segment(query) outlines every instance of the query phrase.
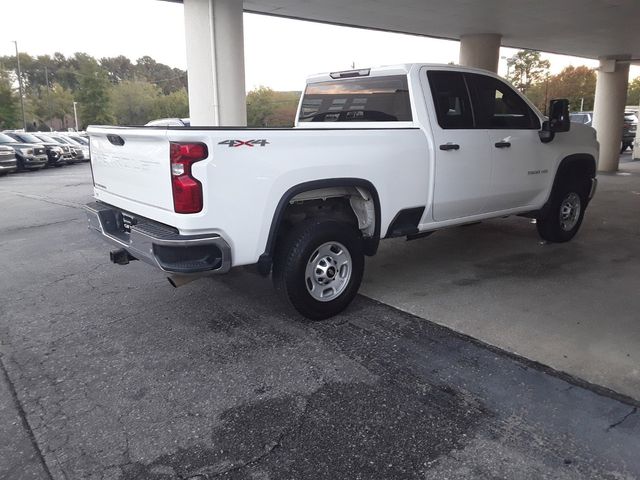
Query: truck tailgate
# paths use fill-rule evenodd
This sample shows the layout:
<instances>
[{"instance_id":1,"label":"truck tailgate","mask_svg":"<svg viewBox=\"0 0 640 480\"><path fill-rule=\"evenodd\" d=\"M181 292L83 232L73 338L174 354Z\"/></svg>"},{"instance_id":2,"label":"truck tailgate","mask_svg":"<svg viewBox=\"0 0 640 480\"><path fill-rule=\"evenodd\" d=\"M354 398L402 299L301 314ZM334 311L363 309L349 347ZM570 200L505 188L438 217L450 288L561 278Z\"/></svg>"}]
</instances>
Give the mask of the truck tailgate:
<instances>
[{"instance_id":1,"label":"truck tailgate","mask_svg":"<svg viewBox=\"0 0 640 480\"><path fill-rule=\"evenodd\" d=\"M90 138L93 176L95 188L124 199L173 212L173 202L171 182L169 143L166 137L166 130L158 129L103 127L91 127L88 131Z\"/></svg>"}]
</instances>

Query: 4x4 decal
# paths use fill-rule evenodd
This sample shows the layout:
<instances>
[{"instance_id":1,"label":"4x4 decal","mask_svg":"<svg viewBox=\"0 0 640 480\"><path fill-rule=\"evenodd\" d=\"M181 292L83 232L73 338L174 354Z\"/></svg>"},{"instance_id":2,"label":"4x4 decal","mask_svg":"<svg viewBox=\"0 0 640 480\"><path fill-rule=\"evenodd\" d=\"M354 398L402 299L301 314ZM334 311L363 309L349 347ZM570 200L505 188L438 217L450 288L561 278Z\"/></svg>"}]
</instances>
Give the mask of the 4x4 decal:
<instances>
[{"instance_id":1,"label":"4x4 decal","mask_svg":"<svg viewBox=\"0 0 640 480\"><path fill-rule=\"evenodd\" d=\"M240 147L242 146L253 147L257 145L263 147L270 143L265 139L261 139L259 140L225 140L218 143L220 145L227 145L230 147Z\"/></svg>"}]
</instances>

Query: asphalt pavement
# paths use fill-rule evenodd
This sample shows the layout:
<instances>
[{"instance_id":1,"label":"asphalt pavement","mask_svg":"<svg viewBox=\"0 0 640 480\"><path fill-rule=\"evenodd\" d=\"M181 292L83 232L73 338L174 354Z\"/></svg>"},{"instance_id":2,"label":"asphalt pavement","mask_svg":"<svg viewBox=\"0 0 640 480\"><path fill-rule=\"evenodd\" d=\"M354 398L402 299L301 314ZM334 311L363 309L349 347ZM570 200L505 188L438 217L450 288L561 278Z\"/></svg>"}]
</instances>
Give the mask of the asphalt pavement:
<instances>
[{"instance_id":1,"label":"asphalt pavement","mask_svg":"<svg viewBox=\"0 0 640 480\"><path fill-rule=\"evenodd\" d=\"M244 268L173 289L160 273L137 261L126 267L109 264L108 249L88 232L81 205L90 200L91 180L88 164L0 178L0 261L2 266L0 316L0 478L17 479L368 479L632 479L640 477L640 419L637 402L488 345L361 295L341 317L312 324L281 308L268 281Z\"/></svg>"}]
</instances>

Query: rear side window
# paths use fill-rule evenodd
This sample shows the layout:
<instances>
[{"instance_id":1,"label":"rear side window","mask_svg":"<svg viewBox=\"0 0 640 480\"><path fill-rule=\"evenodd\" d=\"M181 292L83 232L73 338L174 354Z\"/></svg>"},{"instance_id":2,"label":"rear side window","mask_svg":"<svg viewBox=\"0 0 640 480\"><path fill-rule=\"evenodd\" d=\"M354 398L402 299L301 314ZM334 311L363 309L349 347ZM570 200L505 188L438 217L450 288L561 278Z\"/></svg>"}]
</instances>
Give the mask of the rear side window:
<instances>
[{"instance_id":1,"label":"rear side window","mask_svg":"<svg viewBox=\"0 0 640 480\"><path fill-rule=\"evenodd\" d=\"M510 87L498 79L484 75L465 73L472 98L477 127L491 129L540 129L539 119L523 99Z\"/></svg>"},{"instance_id":2,"label":"rear side window","mask_svg":"<svg viewBox=\"0 0 640 480\"><path fill-rule=\"evenodd\" d=\"M305 90L298 122L389 122L412 121L411 107L410 103L407 79L405 75L355 78L309 84Z\"/></svg>"},{"instance_id":3,"label":"rear side window","mask_svg":"<svg viewBox=\"0 0 640 480\"><path fill-rule=\"evenodd\" d=\"M467 88L463 76L460 72L446 71L429 71L427 74L435 106L438 122L441 128L446 129L470 129L474 128L471 106Z\"/></svg>"}]
</instances>

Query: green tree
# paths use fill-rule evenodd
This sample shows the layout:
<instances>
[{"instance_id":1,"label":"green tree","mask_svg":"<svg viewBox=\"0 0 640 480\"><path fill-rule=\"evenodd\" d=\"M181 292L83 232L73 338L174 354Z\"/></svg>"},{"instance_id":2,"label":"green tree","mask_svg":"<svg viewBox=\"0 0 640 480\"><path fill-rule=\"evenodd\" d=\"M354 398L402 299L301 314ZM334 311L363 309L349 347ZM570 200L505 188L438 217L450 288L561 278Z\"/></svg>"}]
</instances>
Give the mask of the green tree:
<instances>
[{"instance_id":1,"label":"green tree","mask_svg":"<svg viewBox=\"0 0 640 480\"><path fill-rule=\"evenodd\" d=\"M115 84L125 81L134 80L135 73L134 66L130 60L130 59L122 55L115 57L106 57L101 59L100 62L101 67L106 70L110 81Z\"/></svg>"},{"instance_id":2,"label":"green tree","mask_svg":"<svg viewBox=\"0 0 640 480\"><path fill-rule=\"evenodd\" d=\"M529 50L520 50L512 57L507 61L509 72L508 78L521 92L526 94L530 87L544 79L548 75L548 71L551 63L547 60L542 60L540 52Z\"/></svg>"},{"instance_id":3,"label":"green tree","mask_svg":"<svg viewBox=\"0 0 640 480\"><path fill-rule=\"evenodd\" d=\"M631 105L636 106L640 104L640 77L637 77L629 83L628 91L627 96L627 105Z\"/></svg>"},{"instance_id":4,"label":"green tree","mask_svg":"<svg viewBox=\"0 0 640 480\"><path fill-rule=\"evenodd\" d=\"M188 94L186 89L182 88L167 95L160 95L157 100L155 112L155 118L165 118L169 117L184 118L189 116L189 109Z\"/></svg>"},{"instance_id":5,"label":"green tree","mask_svg":"<svg viewBox=\"0 0 640 480\"><path fill-rule=\"evenodd\" d=\"M12 87L11 82L8 76L0 70L0 129L6 129L18 127L20 123L19 100Z\"/></svg>"},{"instance_id":6,"label":"green tree","mask_svg":"<svg viewBox=\"0 0 640 480\"><path fill-rule=\"evenodd\" d=\"M112 110L116 120L119 125L142 125L156 117L157 108L160 91L155 85L145 81L124 81L112 87L110 94Z\"/></svg>"},{"instance_id":7,"label":"green tree","mask_svg":"<svg viewBox=\"0 0 640 480\"><path fill-rule=\"evenodd\" d=\"M249 92L246 99L247 107L247 122L248 126L257 127L264 127L268 126L268 117L273 113L274 99L274 91L270 88L262 86Z\"/></svg>"},{"instance_id":8,"label":"green tree","mask_svg":"<svg viewBox=\"0 0 640 480\"><path fill-rule=\"evenodd\" d=\"M94 59L94 63L88 62L83 65L80 74L80 84L76 96L80 106L80 120L83 127L92 124L108 124L113 122L113 116L110 111L110 97L109 93L110 85L106 72L99 67Z\"/></svg>"},{"instance_id":9,"label":"green tree","mask_svg":"<svg viewBox=\"0 0 640 480\"><path fill-rule=\"evenodd\" d=\"M45 123L50 125L53 119L60 119L65 127L67 117L73 114L73 102L74 100L72 92L59 84L53 84L48 91L44 88L40 88L40 97L31 97L34 104L35 113L38 118Z\"/></svg>"}]
</instances>

